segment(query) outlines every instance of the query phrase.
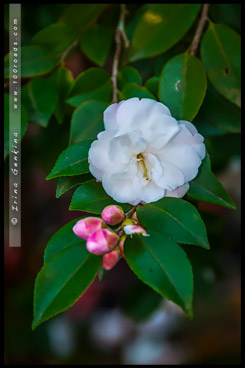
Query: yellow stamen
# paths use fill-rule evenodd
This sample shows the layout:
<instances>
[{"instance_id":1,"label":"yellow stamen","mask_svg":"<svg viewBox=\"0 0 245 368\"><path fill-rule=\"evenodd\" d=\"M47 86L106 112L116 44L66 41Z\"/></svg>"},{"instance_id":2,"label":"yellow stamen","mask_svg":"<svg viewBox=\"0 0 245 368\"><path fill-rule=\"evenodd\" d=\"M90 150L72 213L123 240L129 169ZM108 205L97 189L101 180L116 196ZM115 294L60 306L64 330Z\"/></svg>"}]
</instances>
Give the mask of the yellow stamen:
<instances>
[{"instance_id":1,"label":"yellow stamen","mask_svg":"<svg viewBox=\"0 0 245 368\"><path fill-rule=\"evenodd\" d=\"M141 164L143 169L143 177L146 178L147 181L150 181L150 178L148 177L147 170L142 154L141 153L137 155L137 157Z\"/></svg>"}]
</instances>

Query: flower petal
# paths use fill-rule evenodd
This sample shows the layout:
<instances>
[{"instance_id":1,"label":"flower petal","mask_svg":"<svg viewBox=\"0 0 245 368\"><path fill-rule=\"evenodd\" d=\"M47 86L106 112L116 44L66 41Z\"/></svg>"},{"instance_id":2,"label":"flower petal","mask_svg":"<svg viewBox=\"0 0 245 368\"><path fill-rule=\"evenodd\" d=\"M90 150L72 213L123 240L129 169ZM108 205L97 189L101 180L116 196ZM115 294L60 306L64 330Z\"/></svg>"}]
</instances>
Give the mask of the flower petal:
<instances>
[{"instance_id":1,"label":"flower petal","mask_svg":"<svg viewBox=\"0 0 245 368\"><path fill-rule=\"evenodd\" d=\"M152 116L166 115L171 116L169 109L161 103L151 99L145 98L139 100L139 98L132 98L122 102L118 109L117 114L117 123L120 130L126 130L124 131L135 129L139 129L143 131L148 124Z\"/></svg>"},{"instance_id":2,"label":"flower petal","mask_svg":"<svg viewBox=\"0 0 245 368\"><path fill-rule=\"evenodd\" d=\"M121 181L120 176L107 173L105 173L102 179L102 183L103 187L107 193L108 194L116 201L122 203L129 203L134 202L138 200L137 205L140 201L132 190L132 180L128 179L126 180L122 180Z\"/></svg>"},{"instance_id":3,"label":"flower petal","mask_svg":"<svg viewBox=\"0 0 245 368\"><path fill-rule=\"evenodd\" d=\"M180 125L181 124L184 124L188 130L189 130L192 135L194 135L199 132L197 130L195 126L195 125L188 121L184 120L179 120Z\"/></svg>"},{"instance_id":4,"label":"flower petal","mask_svg":"<svg viewBox=\"0 0 245 368\"><path fill-rule=\"evenodd\" d=\"M104 172L108 171L112 173L118 171L122 171L126 169L126 166L120 162L117 162L117 164L111 160L109 155L108 152L108 148L110 140L112 139L115 134L115 133L114 129L113 131L104 131L99 133L98 136L98 140L95 140L92 144L89 150L88 155L88 160L89 164L92 164L92 171L94 168L100 170ZM99 175L100 177L95 176L101 180L101 175Z\"/></svg>"},{"instance_id":5,"label":"flower petal","mask_svg":"<svg viewBox=\"0 0 245 368\"><path fill-rule=\"evenodd\" d=\"M159 161L155 155L148 153L144 153L143 156L144 160L147 170L149 177L152 180L156 183L161 176L163 171L162 168L161 163L160 165Z\"/></svg>"},{"instance_id":6,"label":"flower petal","mask_svg":"<svg viewBox=\"0 0 245 368\"><path fill-rule=\"evenodd\" d=\"M141 138L140 131L138 134L136 131L132 131L130 132L115 136L109 143L108 152L110 159L118 163L129 163L132 158L146 149L146 145L145 141Z\"/></svg>"},{"instance_id":7,"label":"flower petal","mask_svg":"<svg viewBox=\"0 0 245 368\"><path fill-rule=\"evenodd\" d=\"M116 120L117 114L117 113L119 106L125 101L120 101L122 102L112 104L105 110L103 115L104 121L105 130L118 130L119 128L117 124L117 118Z\"/></svg>"},{"instance_id":8,"label":"flower petal","mask_svg":"<svg viewBox=\"0 0 245 368\"><path fill-rule=\"evenodd\" d=\"M199 155L202 160L205 156L206 152L205 146L203 143L204 139L203 136L198 133L197 130L193 124L187 121L180 121L179 125L180 129L179 133L174 137L173 142L174 143L187 143L193 147Z\"/></svg>"},{"instance_id":9,"label":"flower petal","mask_svg":"<svg viewBox=\"0 0 245 368\"><path fill-rule=\"evenodd\" d=\"M104 173L105 172L101 170L96 167L92 164L90 162L89 167L89 169L93 176L97 179L101 181Z\"/></svg>"},{"instance_id":10,"label":"flower petal","mask_svg":"<svg viewBox=\"0 0 245 368\"><path fill-rule=\"evenodd\" d=\"M157 185L152 181L150 181L144 186L138 186L138 194L141 199L141 201L143 201L147 203L154 202L164 197L165 193L165 189L162 188Z\"/></svg>"},{"instance_id":11,"label":"flower petal","mask_svg":"<svg viewBox=\"0 0 245 368\"><path fill-rule=\"evenodd\" d=\"M159 186L166 189L167 191L171 191L184 184L185 182L185 178L181 170L177 167L173 165L166 162L162 163L163 172L160 178L158 179L157 184Z\"/></svg>"},{"instance_id":12,"label":"flower petal","mask_svg":"<svg viewBox=\"0 0 245 368\"><path fill-rule=\"evenodd\" d=\"M186 194L189 189L189 183L185 183L185 184L172 191L166 190L165 197L172 197L181 198Z\"/></svg>"},{"instance_id":13,"label":"flower petal","mask_svg":"<svg viewBox=\"0 0 245 368\"><path fill-rule=\"evenodd\" d=\"M147 151L153 153L157 152L160 149L167 145L170 140L179 132L179 126L177 122L173 117L166 115L160 116L154 116L154 118L149 119L148 123L143 132L143 137L148 143L148 147Z\"/></svg>"},{"instance_id":14,"label":"flower petal","mask_svg":"<svg viewBox=\"0 0 245 368\"><path fill-rule=\"evenodd\" d=\"M158 156L160 156L160 160L164 163L168 163L173 165L180 169L184 175L185 179L185 183L195 178L198 172L198 169L201 163L201 160L198 154L194 148L187 144L173 144L171 141L166 148L159 152Z\"/></svg>"}]
</instances>

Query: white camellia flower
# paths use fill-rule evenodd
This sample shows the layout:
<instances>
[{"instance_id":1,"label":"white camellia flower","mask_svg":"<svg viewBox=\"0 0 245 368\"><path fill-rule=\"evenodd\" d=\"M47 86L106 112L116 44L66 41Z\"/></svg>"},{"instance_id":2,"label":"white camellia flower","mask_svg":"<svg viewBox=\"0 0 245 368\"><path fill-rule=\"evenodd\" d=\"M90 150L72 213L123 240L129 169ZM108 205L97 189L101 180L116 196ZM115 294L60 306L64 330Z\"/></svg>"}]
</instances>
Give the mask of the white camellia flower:
<instances>
[{"instance_id":1,"label":"white camellia flower","mask_svg":"<svg viewBox=\"0 0 245 368\"><path fill-rule=\"evenodd\" d=\"M154 202L166 196L182 198L189 189L189 182L195 178L202 160L205 156L205 146L203 142L204 138L199 134L192 123L182 120L178 121L172 117L168 108L162 103L146 98L132 98L110 105L104 112L104 119L105 131L100 132L90 148L88 158L90 171L102 184L106 192L116 201L135 205L141 202Z\"/></svg>"}]
</instances>

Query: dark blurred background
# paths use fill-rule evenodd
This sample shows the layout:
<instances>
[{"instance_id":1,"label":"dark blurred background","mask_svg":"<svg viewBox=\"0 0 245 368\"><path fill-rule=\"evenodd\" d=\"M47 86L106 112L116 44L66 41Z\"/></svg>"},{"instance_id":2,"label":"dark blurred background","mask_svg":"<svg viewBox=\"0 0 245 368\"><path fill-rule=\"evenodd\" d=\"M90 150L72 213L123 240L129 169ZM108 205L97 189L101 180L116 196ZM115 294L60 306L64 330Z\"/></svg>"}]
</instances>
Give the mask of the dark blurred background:
<instances>
[{"instance_id":1,"label":"dark blurred background","mask_svg":"<svg viewBox=\"0 0 245 368\"><path fill-rule=\"evenodd\" d=\"M34 124L29 124L22 143L22 248L9 248L8 243L8 157L5 163L5 205L4 209L5 227L5 351L5 364L78 364L82 365L141 364L179 365L192 364L240 364L241 345L240 340L241 308L240 277L240 230L241 226L240 215L241 182L240 173L240 134L228 134L210 125L199 122L197 115L196 124L203 135L211 158L213 170L237 205L237 211L209 204L199 203L199 210L206 225L211 247L210 251L189 245L183 246L193 266L195 288L194 293L194 320L188 320L179 308L172 303L160 297L136 278L123 259L119 263L113 270L106 274L102 282L96 280L72 308L38 327L33 333L31 329L33 289L36 276L42 266L44 249L50 237L60 228L71 220L81 215L81 212L68 210L74 188L56 200L56 180L46 181L47 176L59 154L68 145L70 118L71 114L67 114L62 126L52 117L46 129ZM56 21L67 6L66 4L23 4L22 9L22 45L28 44L32 36L41 29ZM225 4L216 4L211 6L211 14L214 21L226 24L240 32L239 4L235 7L232 16ZM159 66L163 66L164 56L139 61L132 64L138 69L144 80L154 75ZM79 51L71 56L65 63L75 77L94 64ZM118 18L118 5L111 5L98 21L110 20L111 24L116 23ZM8 4L5 8L5 55L8 51ZM184 49L195 28L195 23L179 47ZM127 4L131 14L140 13L140 5ZM110 72L113 52L113 48L104 68ZM128 19L129 29L134 19L130 14Z\"/></svg>"}]
</instances>

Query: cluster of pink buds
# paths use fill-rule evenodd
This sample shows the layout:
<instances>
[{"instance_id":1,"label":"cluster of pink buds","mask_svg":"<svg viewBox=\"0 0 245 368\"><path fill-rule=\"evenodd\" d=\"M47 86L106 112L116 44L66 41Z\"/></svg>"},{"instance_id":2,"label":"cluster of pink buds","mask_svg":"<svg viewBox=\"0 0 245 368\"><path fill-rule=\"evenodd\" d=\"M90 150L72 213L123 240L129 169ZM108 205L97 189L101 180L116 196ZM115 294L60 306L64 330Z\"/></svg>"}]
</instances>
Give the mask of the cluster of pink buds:
<instances>
[{"instance_id":1,"label":"cluster of pink buds","mask_svg":"<svg viewBox=\"0 0 245 368\"><path fill-rule=\"evenodd\" d=\"M88 217L78 221L73 228L73 232L79 237L86 240L86 247L89 252L98 255L103 255L102 267L106 270L110 270L116 265L120 258L120 256L124 257L124 243L126 236L135 233L140 233L145 236L147 235L144 229L140 226L135 212L130 219L125 219L125 215L123 210L120 206L114 205L109 205L102 211L101 218L95 217ZM121 223L120 228L114 231L108 225L114 226L119 224Z\"/></svg>"}]
</instances>

